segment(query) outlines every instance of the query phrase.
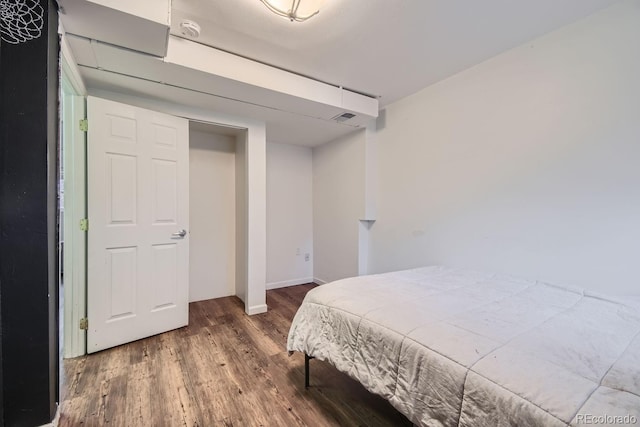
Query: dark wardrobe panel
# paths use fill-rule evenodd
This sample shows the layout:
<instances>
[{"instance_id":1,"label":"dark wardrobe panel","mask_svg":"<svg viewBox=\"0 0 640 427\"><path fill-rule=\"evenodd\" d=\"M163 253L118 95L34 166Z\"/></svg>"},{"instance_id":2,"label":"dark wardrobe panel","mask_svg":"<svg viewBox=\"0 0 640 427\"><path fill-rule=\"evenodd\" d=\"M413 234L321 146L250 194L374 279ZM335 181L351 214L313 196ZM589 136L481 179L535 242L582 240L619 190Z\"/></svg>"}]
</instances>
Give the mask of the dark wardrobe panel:
<instances>
[{"instance_id":1,"label":"dark wardrobe panel","mask_svg":"<svg viewBox=\"0 0 640 427\"><path fill-rule=\"evenodd\" d=\"M2 419L5 426L33 426L49 423L55 413L58 386L57 315L57 201L58 45L56 4L52 1L27 0L10 4L3 13L0 53L0 304L2 383Z\"/></svg>"}]
</instances>

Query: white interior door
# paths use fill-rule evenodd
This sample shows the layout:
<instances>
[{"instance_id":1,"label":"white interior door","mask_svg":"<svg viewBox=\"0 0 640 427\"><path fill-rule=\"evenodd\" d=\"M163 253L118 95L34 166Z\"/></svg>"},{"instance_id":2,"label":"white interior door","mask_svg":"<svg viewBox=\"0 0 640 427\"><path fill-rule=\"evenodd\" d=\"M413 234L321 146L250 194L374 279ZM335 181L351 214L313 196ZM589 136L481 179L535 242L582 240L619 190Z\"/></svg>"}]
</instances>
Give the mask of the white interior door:
<instances>
[{"instance_id":1,"label":"white interior door","mask_svg":"<svg viewBox=\"0 0 640 427\"><path fill-rule=\"evenodd\" d=\"M188 321L189 223L189 179L188 120L93 97L89 97L87 107L89 125L88 136L88 215L89 221L88 244L88 324L87 349L89 353L125 343L187 325Z\"/></svg>"}]
</instances>

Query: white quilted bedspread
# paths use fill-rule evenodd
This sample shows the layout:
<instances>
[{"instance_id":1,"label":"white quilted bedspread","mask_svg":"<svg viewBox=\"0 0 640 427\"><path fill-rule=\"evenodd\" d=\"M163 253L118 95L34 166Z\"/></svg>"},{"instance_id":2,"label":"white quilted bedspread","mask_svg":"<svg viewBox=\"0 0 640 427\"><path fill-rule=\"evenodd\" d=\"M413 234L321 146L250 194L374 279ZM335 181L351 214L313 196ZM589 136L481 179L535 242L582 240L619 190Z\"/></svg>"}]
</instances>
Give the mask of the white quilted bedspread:
<instances>
[{"instance_id":1,"label":"white quilted bedspread","mask_svg":"<svg viewBox=\"0 0 640 427\"><path fill-rule=\"evenodd\" d=\"M293 321L288 338L288 351L299 351L326 361L363 384L367 389L384 397L414 423L425 426L511 426L620 425L624 421L640 424L640 305L636 302L619 301L583 291L509 277L441 267L428 267L416 269L340 280L314 289L308 293Z\"/></svg>"}]
</instances>

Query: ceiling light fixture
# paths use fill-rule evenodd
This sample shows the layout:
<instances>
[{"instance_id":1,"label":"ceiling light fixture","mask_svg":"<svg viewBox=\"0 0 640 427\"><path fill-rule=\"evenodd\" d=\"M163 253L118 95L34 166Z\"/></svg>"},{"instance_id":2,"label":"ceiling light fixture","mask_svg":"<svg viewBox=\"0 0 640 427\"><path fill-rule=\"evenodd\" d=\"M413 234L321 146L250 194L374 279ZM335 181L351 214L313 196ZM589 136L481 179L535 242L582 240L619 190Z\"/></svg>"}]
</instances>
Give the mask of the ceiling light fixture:
<instances>
[{"instance_id":1,"label":"ceiling light fixture","mask_svg":"<svg viewBox=\"0 0 640 427\"><path fill-rule=\"evenodd\" d=\"M319 13L319 10L325 0L261 0L266 7L274 13L287 19L293 22L301 22L305 21Z\"/></svg>"}]
</instances>

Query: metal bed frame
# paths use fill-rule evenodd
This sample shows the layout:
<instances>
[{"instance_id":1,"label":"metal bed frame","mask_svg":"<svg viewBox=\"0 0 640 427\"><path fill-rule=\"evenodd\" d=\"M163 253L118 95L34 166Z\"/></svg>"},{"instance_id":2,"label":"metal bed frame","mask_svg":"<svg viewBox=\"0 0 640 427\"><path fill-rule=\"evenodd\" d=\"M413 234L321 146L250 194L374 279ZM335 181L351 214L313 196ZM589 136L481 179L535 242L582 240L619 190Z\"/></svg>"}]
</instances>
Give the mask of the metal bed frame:
<instances>
[{"instance_id":1,"label":"metal bed frame","mask_svg":"<svg viewBox=\"0 0 640 427\"><path fill-rule=\"evenodd\" d=\"M314 357L310 356L305 353L305 389L309 388L309 361L312 359L314 359Z\"/></svg>"}]
</instances>

